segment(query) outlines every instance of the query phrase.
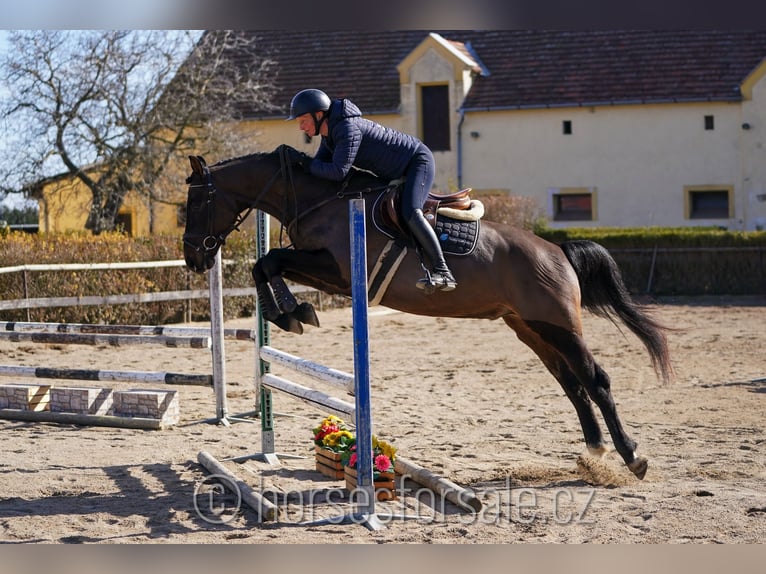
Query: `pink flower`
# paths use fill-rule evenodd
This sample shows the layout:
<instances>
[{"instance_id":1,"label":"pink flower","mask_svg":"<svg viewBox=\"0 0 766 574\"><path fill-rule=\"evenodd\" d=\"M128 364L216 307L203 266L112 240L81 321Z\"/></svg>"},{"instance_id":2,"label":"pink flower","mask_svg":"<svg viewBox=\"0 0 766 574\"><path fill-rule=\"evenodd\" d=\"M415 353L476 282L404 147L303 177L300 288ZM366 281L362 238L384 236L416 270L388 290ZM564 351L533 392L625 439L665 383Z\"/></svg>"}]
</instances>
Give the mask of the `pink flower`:
<instances>
[{"instance_id":1,"label":"pink flower","mask_svg":"<svg viewBox=\"0 0 766 574\"><path fill-rule=\"evenodd\" d=\"M385 455L382 454L375 457L374 462L375 469L381 472L385 472L389 470L391 466L391 462L389 458Z\"/></svg>"},{"instance_id":2,"label":"pink flower","mask_svg":"<svg viewBox=\"0 0 766 574\"><path fill-rule=\"evenodd\" d=\"M356 467L357 458L357 454L353 453L350 457L349 459L348 466L352 468Z\"/></svg>"}]
</instances>

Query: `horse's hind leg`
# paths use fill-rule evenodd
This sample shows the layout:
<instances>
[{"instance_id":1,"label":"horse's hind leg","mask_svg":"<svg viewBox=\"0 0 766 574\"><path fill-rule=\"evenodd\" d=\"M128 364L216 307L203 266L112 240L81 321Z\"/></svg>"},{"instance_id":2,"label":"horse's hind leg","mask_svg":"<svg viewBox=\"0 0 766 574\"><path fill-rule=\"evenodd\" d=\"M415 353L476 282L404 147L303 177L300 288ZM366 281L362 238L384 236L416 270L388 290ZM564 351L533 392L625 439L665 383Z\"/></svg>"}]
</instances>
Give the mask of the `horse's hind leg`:
<instances>
[{"instance_id":1,"label":"horse's hind leg","mask_svg":"<svg viewBox=\"0 0 766 574\"><path fill-rule=\"evenodd\" d=\"M588 394L577 378L558 353L527 327L525 323L518 318L504 317L505 322L517 333L518 338L533 350L559 383L575 408L583 433L587 449L593 456L600 456L606 453L607 449L604 443L602 432L595 415L592 403Z\"/></svg>"},{"instance_id":2,"label":"horse's hind leg","mask_svg":"<svg viewBox=\"0 0 766 574\"><path fill-rule=\"evenodd\" d=\"M586 390L590 397L600 409L616 449L632 472L640 479L644 478L648 465L647 459L636 455L636 443L628 435L624 429L617 413L616 406L612 396L610 379L606 373L595 361L580 335L569 330L548 323L531 321L527 323L541 338L558 351L571 370Z\"/></svg>"}]
</instances>

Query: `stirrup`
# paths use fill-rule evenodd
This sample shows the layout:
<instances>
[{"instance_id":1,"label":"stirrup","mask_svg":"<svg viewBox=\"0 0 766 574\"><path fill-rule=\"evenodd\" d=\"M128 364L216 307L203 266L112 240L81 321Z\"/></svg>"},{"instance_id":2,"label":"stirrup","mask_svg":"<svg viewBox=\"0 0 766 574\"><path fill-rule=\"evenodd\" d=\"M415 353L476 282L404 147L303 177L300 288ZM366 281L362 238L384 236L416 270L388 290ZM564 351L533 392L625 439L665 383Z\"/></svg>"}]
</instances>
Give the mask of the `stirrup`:
<instances>
[{"instance_id":1,"label":"stirrup","mask_svg":"<svg viewBox=\"0 0 766 574\"><path fill-rule=\"evenodd\" d=\"M416 284L416 287L430 294L437 290L446 292L454 290L457 286L457 283L449 271L445 272L433 272L433 273L426 271L426 277L419 279Z\"/></svg>"}]
</instances>

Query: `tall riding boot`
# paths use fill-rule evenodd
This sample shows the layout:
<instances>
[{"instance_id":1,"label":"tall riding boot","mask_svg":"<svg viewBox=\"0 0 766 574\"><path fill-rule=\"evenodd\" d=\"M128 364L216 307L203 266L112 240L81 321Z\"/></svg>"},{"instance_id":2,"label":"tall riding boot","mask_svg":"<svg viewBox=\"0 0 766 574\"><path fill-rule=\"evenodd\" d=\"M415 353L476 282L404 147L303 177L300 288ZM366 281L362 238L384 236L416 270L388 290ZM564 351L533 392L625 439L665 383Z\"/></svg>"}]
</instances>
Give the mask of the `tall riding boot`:
<instances>
[{"instance_id":1,"label":"tall riding boot","mask_svg":"<svg viewBox=\"0 0 766 574\"><path fill-rule=\"evenodd\" d=\"M435 232L424 216L422 210L416 209L408 221L408 226L418 244L420 245L432 266L432 271L425 278L418 280L416 286L429 292L436 290L450 291L456 288L457 283L446 263L442 250Z\"/></svg>"}]
</instances>

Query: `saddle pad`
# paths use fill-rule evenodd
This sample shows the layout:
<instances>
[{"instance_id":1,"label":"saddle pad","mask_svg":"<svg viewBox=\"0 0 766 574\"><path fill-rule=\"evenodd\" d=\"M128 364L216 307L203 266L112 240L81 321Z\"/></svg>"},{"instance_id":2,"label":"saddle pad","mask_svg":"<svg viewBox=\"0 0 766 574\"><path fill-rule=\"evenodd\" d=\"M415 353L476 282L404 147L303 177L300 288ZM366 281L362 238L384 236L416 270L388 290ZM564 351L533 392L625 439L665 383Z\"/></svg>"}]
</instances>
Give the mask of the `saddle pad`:
<instances>
[{"instance_id":1,"label":"saddle pad","mask_svg":"<svg viewBox=\"0 0 766 574\"><path fill-rule=\"evenodd\" d=\"M435 228L436 234L442 247L444 253L455 255L467 255L471 253L477 244L479 234L480 220L470 221L457 220L440 214L437 219Z\"/></svg>"}]
</instances>

